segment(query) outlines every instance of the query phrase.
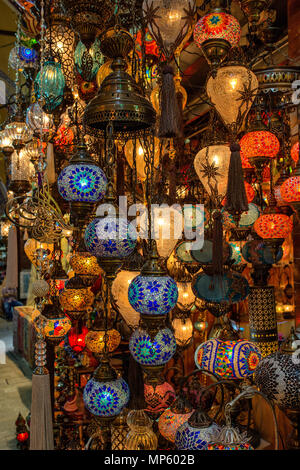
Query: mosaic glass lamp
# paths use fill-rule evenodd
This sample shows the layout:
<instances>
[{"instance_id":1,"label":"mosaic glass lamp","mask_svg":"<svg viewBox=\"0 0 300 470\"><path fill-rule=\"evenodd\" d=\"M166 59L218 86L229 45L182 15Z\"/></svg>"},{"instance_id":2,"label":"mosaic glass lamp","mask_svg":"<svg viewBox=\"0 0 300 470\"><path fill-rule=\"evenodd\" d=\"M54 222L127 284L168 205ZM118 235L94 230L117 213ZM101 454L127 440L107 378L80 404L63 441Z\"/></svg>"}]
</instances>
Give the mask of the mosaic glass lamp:
<instances>
[{"instance_id":1,"label":"mosaic glass lamp","mask_svg":"<svg viewBox=\"0 0 300 470\"><path fill-rule=\"evenodd\" d=\"M63 291L59 295L59 299L61 307L65 310L70 317L75 320L83 316L87 310L91 308L94 300L94 295L90 289L91 288L86 287L83 281L79 276L76 275L67 282Z\"/></svg>"},{"instance_id":2,"label":"mosaic glass lamp","mask_svg":"<svg viewBox=\"0 0 300 470\"><path fill-rule=\"evenodd\" d=\"M265 160L275 158L278 153L280 149L280 143L277 137L271 132L267 130L259 130L250 132L244 135L240 141L241 150L242 154L246 156L251 165L257 166L260 162L260 160L267 161Z\"/></svg>"},{"instance_id":3,"label":"mosaic glass lamp","mask_svg":"<svg viewBox=\"0 0 300 470\"><path fill-rule=\"evenodd\" d=\"M204 52L206 57L213 65L217 65L224 59L231 47L235 47L238 45L241 35L241 28L237 19L233 16L219 9L217 9L205 15L199 20L194 29L194 41Z\"/></svg>"},{"instance_id":4,"label":"mosaic glass lamp","mask_svg":"<svg viewBox=\"0 0 300 470\"><path fill-rule=\"evenodd\" d=\"M68 342L73 351L77 353L81 352L85 349L86 345L85 339L87 334L89 330L86 326L82 326L80 330L77 325L75 327L71 328L68 334Z\"/></svg>"},{"instance_id":5,"label":"mosaic glass lamp","mask_svg":"<svg viewBox=\"0 0 300 470\"><path fill-rule=\"evenodd\" d=\"M230 154L231 154L229 146L224 144L212 145L202 148L197 154L194 161L194 166L199 179L203 184L207 192L212 196L216 193L220 196L224 197L226 193L227 187L228 172L230 160Z\"/></svg>"},{"instance_id":6,"label":"mosaic glass lamp","mask_svg":"<svg viewBox=\"0 0 300 470\"><path fill-rule=\"evenodd\" d=\"M158 255L155 242L153 243L150 258L143 267L140 275L134 278L129 287L128 294L128 298L131 305L136 311L140 313L142 317L152 316L156 316L160 317L164 316L174 308L178 299L178 289L175 281L162 270L158 264Z\"/></svg>"},{"instance_id":7,"label":"mosaic glass lamp","mask_svg":"<svg viewBox=\"0 0 300 470\"><path fill-rule=\"evenodd\" d=\"M159 431L164 438L173 443L175 442L176 433L180 426L187 422L190 417L194 411L191 406L184 397L180 395L173 403L170 408L164 411L159 418L158 425Z\"/></svg>"},{"instance_id":8,"label":"mosaic glass lamp","mask_svg":"<svg viewBox=\"0 0 300 470\"><path fill-rule=\"evenodd\" d=\"M248 442L249 438L246 433L240 433L239 429L233 427L229 424L221 428L220 433L216 441L211 443L207 445L207 450L219 450L223 451L230 450L254 450L252 446Z\"/></svg>"},{"instance_id":9,"label":"mosaic glass lamp","mask_svg":"<svg viewBox=\"0 0 300 470\"><path fill-rule=\"evenodd\" d=\"M295 361L298 339L293 328L289 336L279 351L269 355L262 360L256 370L254 379L260 390L270 399L281 408L300 411L300 396L299 392L300 380L300 366L297 360Z\"/></svg>"},{"instance_id":10,"label":"mosaic glass lamp","mask_svg":"<svg viewBox=\"0 0 300 470\"><path fill-rule=\"evenodd\" d=\"M163 369L165 365L173 356L176 350L176 341L174 336L170 329L166 328L160 329L153 339L150 336L145 330L138 328L134 332L130 338L129 347L131 353L136 362L140 364L146 372L151 374L152 369L155 372ZM151 383L150 379L148 383ZM155 377L156 381L157 377Z\"/></svg>"},{"instance_id":11,"label":"mosaic glass lamp","mask_svg":"<svg viewBox=\"0 0 300 470\"><path fill-rule=\"evenodd\" d=\"M72 254L69 263L75 274L79 275L84 281L86 281L85 285L91 285L99 277L101 273L101 269L97 261L96 257L85 251L79 250Z\"/></svg>"},{"instance_id":12,"label":"mosaic glass lamp","mask_svg":"<svg viewBox=\"0 0 300 470\"><path fill-rule=\"evenodd\" d=\"M254 372L261 358L261 354L259 349L255 344L245 340L224 340L216 339L211 339L199 345L195 352L195 364L199 369L203 368L218 375L223 379L243 379L251 376Z\"/></svg>"},{"instance_id":13,"label":"mosaic glass lamp","mask_svg":"<svg viewBox=\"0 0 300 470\"><path fill-rule=\"evenodd\" d=\"M264 239L285 239L292 231L293 227L293 223L290 217L284 214L275 212L269 212L265 211L256 221L254 224L254 229L259 236Z\"/></svg>"},{"instance_id":14,"label":"mosaic glass lamp","mask_svg":"<svg viewBox=\"0 0 300 470\"><path fill-rule=\"evenodd\" d=\"M65 78L62 70L61 63L55 62L53 58L46 61L43 67L37 75L35 81L35 88L38 99L43 99L45 103L43 106L43 110L47 113L51 113L55 108L61 104L64 98Z\"/></svg>"},{"instance_id":15,"label":"mosaic glass lamp","mask_svg":"<svg viewBox=\"0 0 300 470\"><path fill-rule=\"evenodd\" d=\"M80 41L79 41L75 50L74 57L75 66L79 74L87 81L94 81L96 77L98 71L100 67L103 63L103 56L100 49L100 41L97 37L92 46L87 50L86 46Z\"/></svg>"},{"instance_id":16,"label":"mosaic glass lamp","mask_svg":"<svg viewBox=\"0 0 300 470\"><path fill-rule=\"evenodd\" d=\"M248 263L252 263L254 265L263 264L267 264L271 265L280 261L283 256L283 251L282 247L280 247L277 254L275 259L271 249L261 240L251 240L253 241L246 242L242 249L242 253L244 258Z\"/></svg>"},{"instance_id":17,"label":"mosaic glass lamp","mask_svg":"<svg viewBox=\"0 0 300 470\"><path fill-rule=\"evenodd\" d=\"M87 347L96 357L104 353L110 353L116 350L119 345L121 340L121 336L119 332L115 329L111 327L105 325L104 319L97 317L94 323L93 327L88 333L86 337L86 343Z\"/></svg>"},{"instance_id":18,"label":"mosaic glass lamp","mask_svg":"<svg viewBox=\"0 0 300 470\"><path fill-rule=\"evenodd\" d=\"M289 204L293 205L300 202L300 176L295 174L296 175L292 176L283 183L281 187L281 196L284 201Z\"/></svg>"},{"instance_id":19,"label":"mosaic glass lamp","mask_svg":"<svg viewBox=\"0 0 300 470\"><path fill-rule=\"evenodd\" d=\"M123 378L118 378L116 373L110 366L107 359L105 357L94 373L91 379L86 383L83 394L83 399L85 406L90 413L96 417L107 418L117 416L128 403L130 394L128 385Z\"/></svg>"},{"instance_id":20,"label":"mosaic glass lamp","mask_svg":"<svg viewBox=\"0 0 300 470\"><path fill-rule=\"evenodd\" d=\"M70 319L63 313L58 304L57 299L54 298L52 304L46 304L43 309L42 314L44 319L43 322L43 333L47 340L57 346L65 337L71 328L72 325Z\"/></svg>"},{"instance_id":21,"label":"mosaic glass lamp","mask_svg":"<svg viewBox=\"0 0 300 470\"><path fill-rule=\"evenodd\" d=\"M27 68L36 68L38 64L38 55L35 49L29 47L23 46L18 46L20 47L15 47L11 50L9 55L8 62L11 68L21 71Z\"/></svg>"},{"instance_id":22,"label":"mosaic glass lamp","mask_svg":"<svg viewBox=\"0 0 300 470\"><path fill-rule=\"evenodd\" d=\"M216 439L219 434L220 430L219 426L210 419L206 413L201 410L195 410L186 422L179 427L176 433L175 438L175 445L178 450L206 450L208 444Z\"/></svg>"},{"instance_id":23,"label":"mosaic glass lamp","mask_svg":"<svg viewBox=\"0 0 300 470\"><path fill-rule=\"evenodd\" d=\"M130 430L129 431L125 439L125 450L141 450L145 451L157 449L158 440L156 435L152 429L152 421L143 410L133 410L128 413L127 419L127 423Z\"/></svg>"},{"instance_id":24,"label":"mosaic glass lamp","mask_svg":"<svg viewBox=\"0 0 300 470\"><path fill-rule=\"evenodd\" d=\"M249 203L249 206L248 211L242 213L241 216L239 223L239 227L243 228L250 227L254 224L259 217L261 213L260 209L257 205L253 203ZM232 228L236 226L236 224L232 215L222 209L224 227L228 229Z\"/></svg>"},{"instance_id":25,"label":"mosaic glass lamp","mask_svg":"<svg viewBox=\"0 0 300 470\"><path fill-rule=\"evenodd\" d=\"M144 388L144 394L146 405L147 405L145 410L154 418L161 414L166 408L168 408L175 398L175 391L173 387L168 382L164 381L163 383L153 385L145 383Z\"/></svg>"},{"instance_id":26,"label":"mosaic glass lamp","mask_svg":"<svg viewBox=\"0 0 300 470\"><path fill-rule=\"evenodd\" d=\"M291 150L291 156L293 161L297 163L299 159L299 142L296 142L293 146Z\"/></svg>"},{"instance_id":27,"label":"mosaic glass lamp","mask_svg":"<svg viewBox=\"0 0 300 470\"><path fill-rule=\"evenodd\" d=\"M100 201L103 197L106 191L107 185L107 178L102 170L91 158L87 153L85 144L82 143L77 146L77 152L71 159L68 165L63 169L58 178L57 184L60 195L66 200L70 202L88 202L92 203Z\"/></svg>"}]
</instances>

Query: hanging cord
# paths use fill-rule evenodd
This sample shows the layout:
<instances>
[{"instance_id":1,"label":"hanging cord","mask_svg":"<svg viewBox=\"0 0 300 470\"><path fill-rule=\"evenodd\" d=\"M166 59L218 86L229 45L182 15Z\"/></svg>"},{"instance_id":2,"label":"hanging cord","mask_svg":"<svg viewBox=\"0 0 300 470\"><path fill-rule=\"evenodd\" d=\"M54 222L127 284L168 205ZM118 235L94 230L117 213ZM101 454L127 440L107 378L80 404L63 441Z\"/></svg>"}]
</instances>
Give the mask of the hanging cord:
<instances>
[{"instance_id":1,"label":"hanging cord","mask_svg":"<svg viewBox=\"0 0 300 470\"><path fill-rule=\"evenodd\" d=\"M149 246L151 249L152 241L152 223L153 225L152 216L152 207L153 185L153 177L154 159L155 143L154 136L153 132L148 138L145 134L143 139L144 147L145 170L146 178L146 202L148 213L148 234Z\"/></svg>"}]
</instances>

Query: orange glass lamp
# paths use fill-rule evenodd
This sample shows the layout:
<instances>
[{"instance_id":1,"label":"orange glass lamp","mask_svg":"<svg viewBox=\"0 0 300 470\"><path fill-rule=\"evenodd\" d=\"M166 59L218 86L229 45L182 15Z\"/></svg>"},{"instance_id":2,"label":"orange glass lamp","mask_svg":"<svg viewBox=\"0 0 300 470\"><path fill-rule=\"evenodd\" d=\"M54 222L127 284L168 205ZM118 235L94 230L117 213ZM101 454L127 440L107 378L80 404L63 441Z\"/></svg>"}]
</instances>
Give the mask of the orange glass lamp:
<instances>
[{"instance_id":1,"label":"orange glass lamp","mask_svg":"<svg viewBox=\"0 0 300 470\"><path fill-rule=\"evenodd\" d=\"M104 319L97 318L94 323L93 328L88 333L85 338L86 345L87 349L93 353L96 357L105 353L111 353L117 349L121 341L121 337L119 332L113 328L105 328L105 324Z\"/></svg>"},{"instance_id":2,"label":"orange glass lamp","mask_svg":"<svg viewBox=\"0 0 300 470\"><path fill-rule=\"evenodd\" d=\"M101 273L101 269L97 261L96 257L85 251L78 251L73 254L70 259L70 265L74 272L76 274L82 278L86 286L92 285L97 278L98 278Z\"/></svg>"},{"instance_id":3,"label":"orange glass lamp","mask_svg":"<svg viewBox=\"0 0 300 470\"><path fill-rule=\"evenodd\" d=\"M86 287L83 281L79 276L76 275L68 281L65 286L65 289L60 293L59 297L60 305L70 317L72 320L76 320L80 318L91 308L94 301L94 295L90 289L91 288Z\"/></svg>"},{"instance_id":4,"label":"orange glass lamp","mask_svg":"<svg viewBox=\"0 0 300 470\"><path fill-rule=\"evenodd\" d=\"M300 162L298 159L297 165L293 173L293 175L284 182L281 187L281 197L287 204L292 206L296 210L299 215L300 213Z\"/></svg>"},{"instance_id":5,"label":"orange glass lamp","mask_svg":"<svg viewBox=\"0 0 300 470\"><path fill-rule=\"evenodd\" d=\"M291 150L291 156L293 161L297 163L299 159L299 142L296 142L293 146Z\"/></svg>"}]
</instances>

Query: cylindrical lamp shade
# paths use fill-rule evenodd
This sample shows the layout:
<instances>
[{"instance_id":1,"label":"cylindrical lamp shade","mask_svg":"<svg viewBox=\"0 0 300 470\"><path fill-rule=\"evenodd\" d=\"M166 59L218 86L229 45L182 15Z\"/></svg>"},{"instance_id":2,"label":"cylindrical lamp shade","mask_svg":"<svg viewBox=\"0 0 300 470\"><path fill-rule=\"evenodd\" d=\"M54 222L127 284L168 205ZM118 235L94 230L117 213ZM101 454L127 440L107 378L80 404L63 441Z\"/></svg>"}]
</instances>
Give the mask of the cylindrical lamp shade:
<instances>
[{"instance_id":1,"label":"cylindrical lamp shade","mask_svg":"<svg viewBox=\"0 0 300 470\"><path fill-rule=\"evenodd\" d=\"M172 322L172 326L174 330L174 334L176 341L177 345L180 347L184 347L189 345L190 344L193 337L193 324L190 318L175 318Z\"/></svg>"},{"instance_id":2,"label":"cylindrical lamp shade","mask_svg":"<svg viewBox=\"0 0 300 470\"><path fill-rule=\"evenodd\" d=\"M177 282L178 294L177 306L180 310L185 311L189 311L192 307L195 301L195 296L192 289L191 284L191 282Z\"/></svg>"},{"instance_id":3,"label":"cylindrical lamp shade","mask_svg":"<svg viewBox=\"0 0 300 470\"><path fill-rule=\"evenodd\" d=\"M268 286L266 287L251 287L248 299L250 334L250 340L258 346L261 352L263 357L267 356L278 350L278 334L276 316L274 286Z\"/></svg>"}]
</instances>

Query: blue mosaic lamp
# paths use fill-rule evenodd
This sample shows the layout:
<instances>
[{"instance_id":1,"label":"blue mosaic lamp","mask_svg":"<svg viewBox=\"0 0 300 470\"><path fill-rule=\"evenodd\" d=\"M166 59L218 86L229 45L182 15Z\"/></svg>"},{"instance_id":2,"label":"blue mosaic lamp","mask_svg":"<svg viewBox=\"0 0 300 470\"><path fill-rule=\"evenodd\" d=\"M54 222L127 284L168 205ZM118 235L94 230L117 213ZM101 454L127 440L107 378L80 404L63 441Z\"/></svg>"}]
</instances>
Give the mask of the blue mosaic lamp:
<instances>
[{"instance_id":1,"label":"blue mosaic lamp","mask_svg":"<svg viewBox=\"0 0 300 470\"><path fill-rule=\"evenodd\" d=\"M65 79L62 70L61 63L55 62L53 58L49 58L44 64L43 68L39 72L36 77L34 85L37 98L44 100L43 109L45 112L50 113L58 106L62 103L64 97Z\"/></svg>"},{"instance_id":2,"label":"blue mosaic lamp","mask_svg":"<svg viewBox=\"0 0 300 470\"><path fill-rule=\"evenodd\" d=\"M267 265L271 265L280 261L283 256L283 250L280 246L275 257L271 249L263 240L258 240L254 239L246 243L245 244L242 249L242 254L246 261L255 265L260 265L262 264Z\"/></svg>"},{"instance_id":3,"label":"blue mosaic lamp","mask_svg":"<svg viewBox=\"0 0 300 470\"><path fill-rule=\"evenodd\" d=\"M178 450L207 450L207 447L210 442L214 442L218 437L220 432L219 426L211 420L205 412L201 410L196 410L185 423L178 428L175 438L175 445Z\"/></svg>"},{"instance_id":4,"label":"blue mosaic lamp","mask_svg":"<svg viewBox=\"0 0 300 470\"><path fill-rule=\"evenodd\" d=\"M248 282L244 277L237 273L228 271L221 276L215 276L203 273L197 276L194 281L192 287L195 296L205 301L213 303L231 303L229 304L237 303L245 299L249 293L249 286Z\"/></svg>"},{"instance_id":5,"label":"blue mosaic lamp","mask_svg":"<svg viewBox=\"0 0 300 470\"><path fill-rule=\"evenodd\" d=\"M107 358L104 358L99 366L95 371L91 379L87 383L84 389L83 395L83 399L85 406L89 412L97 418L112 418L118 415L127 404L130 396L129 387L125 380L120 377L118 378L116 373L109 364Z\"/></svg>"},{"instance_id":6,"label":"blue mosaic lamp","mask_svg":"<svg viewBox=\"0 0 300 470\"><path fill-rule=\"evenodd\" d=\"M176 305L178 298L178 290L176 282L159 266L157 249L155 241L153 241L150 257L141 270L141 274L134 278L129 287L128 292L128 296L129 302L134 309L141 314L142 319L148 316L155 317L161 317L167 315Z\"/></svg>"},{"instance_id":7,"label":"blue mosaic lamp","mask_svg":"<svg viewBox=\"0 0 300 470\"><path fill-rule=\"evenodd\" d=\"M74 56L74 60L77 71L81 75L83 79L89 82L95 80L98 71L100 67L103 63L103 56L100 49L100 41L98 37L88 51L86 47L81 41L79 41L75 50ZM88 66L84 65L87 64Z\"/></svg>"},{"instance_id":8,"label":"blue mosaic lamp","mask_svg":"<svg viewBox=\"0 0 300 470\"><path fill-rule=\"evenodd\" d=\"M166 363L172 358L176 350L176 341L171 329L164 327L152 335L143 328L137 328L132 335L129 342L129 349L135 361L141 365L147 376L147 383L151 384L155 383L159 383L160 375L164 368Z\"/></svg>"},{"instance_id":9,"label":"blue mosaic lamp","mask_svg":"<svg viewBox=\"0 0 300 470\"><path fill-rule=\"evenodd\" d=\"M77 152L71 159L68 165L63 169L58 178L57 184L59 193L66 201L73 202L79 202L94 203L100 201L103 197L106 191L107 185L107 180L106 176L100 167L91 159L87 153L87 149L85 143L80 143L77 147Z\"/></svg>"}]
</instances>

